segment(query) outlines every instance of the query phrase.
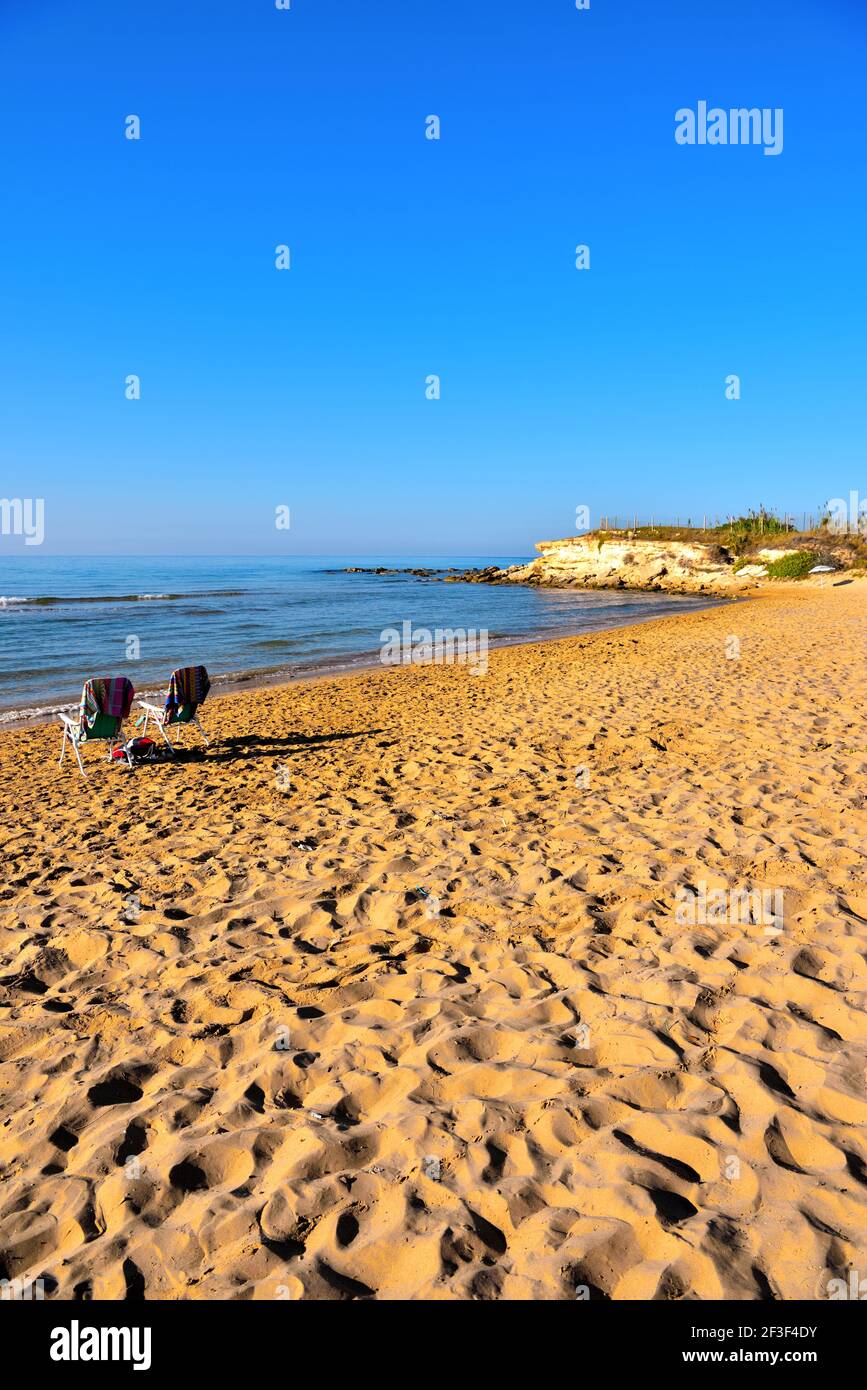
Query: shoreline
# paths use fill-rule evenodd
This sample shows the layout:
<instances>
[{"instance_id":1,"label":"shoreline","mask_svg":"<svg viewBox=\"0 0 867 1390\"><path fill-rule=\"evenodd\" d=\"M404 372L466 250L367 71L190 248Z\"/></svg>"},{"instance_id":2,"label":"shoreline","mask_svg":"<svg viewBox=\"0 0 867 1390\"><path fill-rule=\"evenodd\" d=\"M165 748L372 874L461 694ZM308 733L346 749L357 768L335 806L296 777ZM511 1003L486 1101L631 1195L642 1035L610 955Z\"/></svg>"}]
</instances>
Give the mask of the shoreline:
<instances>
[{"instance_id":1,"label":"shoreline","mask_svg":"<svg viewBox=\"0 0 867 1390\"><path fill-rule=\"evenodd\" d=\"M289 668L257 668L212 676L207 703L233 694L343 679L390 667L372 653L364 654L348 654L346 662L336 662L333 667L304 672L296 676L288 675ZM704 603L699 595L674 595L670 597L695 599L683 612L664 612L645 617L637 615L620 622L579 632L563 632L558 634L505 636L491 641L488 649L492 652L515 646L531 645L542 642L554 642L605 633L624 627L641 625L672 617L683 617L717 607L739 603L755 594L731 596L708 596ZM7 711L0 707L0 738L7 732L58 724L59 710L70 713L78 709L79 699L63 704L58 700L47 712L27 714L19 718L6 718ZM158 687L148 684L136 690L135 699L161 700L165 694L166 684Z\"/></svg>"}]
</instances>

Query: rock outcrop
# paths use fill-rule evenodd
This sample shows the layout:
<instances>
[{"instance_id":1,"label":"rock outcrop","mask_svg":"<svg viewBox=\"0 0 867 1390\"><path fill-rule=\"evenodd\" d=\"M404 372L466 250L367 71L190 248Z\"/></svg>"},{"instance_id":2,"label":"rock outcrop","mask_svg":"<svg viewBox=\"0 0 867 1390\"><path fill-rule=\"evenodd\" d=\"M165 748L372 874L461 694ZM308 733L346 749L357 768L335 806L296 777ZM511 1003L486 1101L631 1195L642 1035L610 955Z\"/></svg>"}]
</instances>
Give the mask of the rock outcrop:
<instances>
[{"instance_id":1,"label":"rock outcrop","mask_svg":"<svg viewBox=\"0 0 867 1390\"><path fill-rule=\"evenodd\" d=\"M736 568L736 555L723 545L693 541L653 540L622 535L590 535L536 543L539 557L527 564L473 571L459 577L465 581L493 583L522 583L548 587L622 588L690 594L699 593L740 594L756 587L764 576L766 558L779 558L790 551L779 549L750 556L750 563Z\"/></svg>"}]
</instances>

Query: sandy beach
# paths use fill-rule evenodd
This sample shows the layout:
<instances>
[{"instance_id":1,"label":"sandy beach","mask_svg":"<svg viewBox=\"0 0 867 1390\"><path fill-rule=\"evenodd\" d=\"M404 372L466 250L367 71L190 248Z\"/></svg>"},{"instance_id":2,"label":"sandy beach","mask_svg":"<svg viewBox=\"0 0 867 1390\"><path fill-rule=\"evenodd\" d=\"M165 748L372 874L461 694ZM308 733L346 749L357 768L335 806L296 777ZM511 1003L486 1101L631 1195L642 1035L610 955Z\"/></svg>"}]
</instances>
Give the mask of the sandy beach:
<instances>
[{"instance_id":1,"label":"sandy beach","mask_svg":"<svg viewBox=\"0 0 867 1390\"><path fill-rule=\"evenodd\" d=\"M107 765L99 748L85 749L86 783L70 755L59 770L59 725L1 735L3 877L0 898L0 1276L25 1282L42 1277L58 1299L574 1299L825 1299L830 1281L867 1273L867 724L867 581L846 584L785 585L742 603L589 636L494 650L484 677L459 667L395 669L211 699L202 712L212 748L130 773ZM700 920L714 892L770 894L782 920ZM699 904L693 921L677 917L686 890Z\"/></svg>"}]
</instances>

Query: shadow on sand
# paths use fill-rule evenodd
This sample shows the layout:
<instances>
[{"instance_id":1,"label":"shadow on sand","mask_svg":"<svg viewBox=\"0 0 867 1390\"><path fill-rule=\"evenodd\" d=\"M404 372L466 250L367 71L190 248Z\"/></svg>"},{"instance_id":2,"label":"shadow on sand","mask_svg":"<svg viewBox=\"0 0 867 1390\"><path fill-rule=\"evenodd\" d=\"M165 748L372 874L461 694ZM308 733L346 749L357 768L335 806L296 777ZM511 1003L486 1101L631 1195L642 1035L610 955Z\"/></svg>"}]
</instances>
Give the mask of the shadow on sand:
<instances>
[{"instance_id":1,"label":"shadow on sand","mask_svg":"<svg viewBox=\"0 0 867 1390\"><path fill-rule=\"evenodd\" d=\"M282 737L257 734L246 735L213 741L207 749L200 744L193 746L176 746L174 756L169 755L167 749L157 765L164 767L178 766L189 763L212 763L238 761L245 762L253 758L271 758L295 748L302 749L314 748L348 740L361 739L384 733L382 729L375 728L363 731L316 735L292 734Z\"/></svg>"}]
</instances>

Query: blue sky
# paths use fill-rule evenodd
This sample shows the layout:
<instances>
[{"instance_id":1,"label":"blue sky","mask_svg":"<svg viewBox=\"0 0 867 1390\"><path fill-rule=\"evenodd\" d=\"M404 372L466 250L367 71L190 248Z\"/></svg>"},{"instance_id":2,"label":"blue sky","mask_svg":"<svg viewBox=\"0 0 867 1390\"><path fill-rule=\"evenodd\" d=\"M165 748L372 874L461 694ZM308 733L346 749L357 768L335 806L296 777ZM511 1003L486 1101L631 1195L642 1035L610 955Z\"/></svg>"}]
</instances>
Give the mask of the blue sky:
<instances>
[{"instance_id":1,"label":"blue sky","mask_svg":"<svg viewBox=\"0 0 867 1390\"><path fill-rule=\"evenodd\" d=\"M265 0L40 1L0 0L0 125L3 211L0 220L0 495L45 497L47 553L527 553L536 539L572 534L576 505L600 514L698 517L762 503L803 512L857 487L867 495L864 265L867 12L861 0L733 0L726 4L595 0L582 12L569 0L370 0L295 0L287 13ZM681 147L674 142L675 111L698 104L784 108L784 153L770 158L756 147ZM36 555L15 537L0 537L0 554ZM590 244L591 270L575 271L575 244ZM291 246L292 270L275 270L274 247ZM141 376L141 401L124 399L128 374ZM128 114L141 117L141 141L123 137ZM291 507L291 530L275 530L275 507ZM741 376L741 400L725 400L728 374ZM441 117L441 140L425 139L425 117ZM441 400L425 399L425 378L440 375Z\"/></svg>"}]
</instances>

